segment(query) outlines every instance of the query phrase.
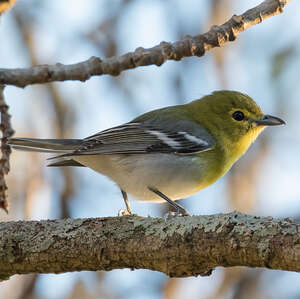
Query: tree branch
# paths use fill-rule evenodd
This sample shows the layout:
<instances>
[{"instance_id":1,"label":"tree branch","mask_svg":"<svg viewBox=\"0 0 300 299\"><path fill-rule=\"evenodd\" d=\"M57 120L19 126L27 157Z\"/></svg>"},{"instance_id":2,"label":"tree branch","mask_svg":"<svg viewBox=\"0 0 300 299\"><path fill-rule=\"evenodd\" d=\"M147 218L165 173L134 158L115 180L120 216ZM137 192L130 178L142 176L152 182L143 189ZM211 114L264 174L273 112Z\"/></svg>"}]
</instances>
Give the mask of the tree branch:
<instances>
[{"instance_id":1,"label":"tree branch","mask_svg":"<svg viewBox=\"0 0 300 299\"><path fill-rule=\"evenodd\" d=\"M231 19L219 26L214 26L207 32L203 34L194 36L185 36L182 40L172 43L162 42L158 45L151 48L145 49L141 47L132 52L119 56L110 57L102 60L96 57L92 57L86 61L70 65L65 65L58 63L54 65L41 65L23 69L0 69L0 84L6 84L24 87L31 84L44 83L58 81L74 80L87 81L91 76L109 74L107 75L117 76L123 71L141 66L154 65L160 66L168 60L180 60L185 57L196 56L204 56L205 52L215 47L219 47L230 41L234 41L239 34L254 25L260 23L271 16L276 15L282 12L284 6L291 0L265 0L259 5L247 11L243 14L239 16L234 15Z\"/></svg>"},{"instance_id":2,"label":"tree branch","mask_svg":"<svg viewBox=\"0 0 300 299\"><path fill-rule=\"evenodd\" d=\"M290 219L274 219L270 217L259 217L234 212L227 214L220 214L207 216L175 217L168 219L133 216L129 216L89 219L4 222L0 224L0 273L2 280L14 274L39 273L57 273L73 271L90 270L94 271L126 268L135 269L149 269L163 272L170 276L179 277L202 275L210 275L212 270L218 266L228 267L237 266L262 267L300 272L300 224L294 222Z\"/></svg>"},{"instance_id":3,"label":"tree branch","mask_svg":"<svg viewBox=\"0 0 300 299\"><path fill-rule=\"evenodd\" d=\"M10 118L11 120L11 116L8 112L9 108L5 101L4 96L4 86L0 84L0 114L1 118L0 125L0 130L2 134L1 141L1 148L0 171L0 209L5 210L8 214L8 205L6 192L7 188L5 177L8 173L10 169L9 157L11 153L11 149L9 145L7 145L7 141L9 137L10 137L14 134L14 130L12 128Z\"/></svg>"}]
</instances>

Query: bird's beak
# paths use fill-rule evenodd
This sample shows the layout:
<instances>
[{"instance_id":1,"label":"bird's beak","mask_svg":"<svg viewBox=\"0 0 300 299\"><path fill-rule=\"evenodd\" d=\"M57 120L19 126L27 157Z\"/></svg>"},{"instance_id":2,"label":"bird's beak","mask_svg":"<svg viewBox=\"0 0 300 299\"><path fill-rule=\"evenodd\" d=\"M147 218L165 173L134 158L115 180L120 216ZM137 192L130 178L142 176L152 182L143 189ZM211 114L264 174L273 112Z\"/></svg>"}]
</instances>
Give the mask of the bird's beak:
<instances>
[{"instance_id":1,"label":"bird's beak","mask_svg":"<svg viewBox=\"0 0 300 299\"><path fill-rule=\"evenodd\" d=\"M277 117L269 115L263 115L261 119L260 120L256 120L255 123L259 126L271 126L283 125L287 124L281 119Z\"/></svg>"}]
</instances>

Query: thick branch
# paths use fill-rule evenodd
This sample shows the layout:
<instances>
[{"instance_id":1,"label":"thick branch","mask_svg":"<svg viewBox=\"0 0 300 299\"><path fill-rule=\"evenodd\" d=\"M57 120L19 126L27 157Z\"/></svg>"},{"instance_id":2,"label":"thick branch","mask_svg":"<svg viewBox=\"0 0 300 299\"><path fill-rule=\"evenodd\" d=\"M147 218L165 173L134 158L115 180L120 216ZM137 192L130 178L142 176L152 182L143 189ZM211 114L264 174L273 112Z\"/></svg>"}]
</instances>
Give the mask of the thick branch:
<instances>
[{"instance_id":1,"label":"thick branch","mask_svg":"<svg viewBox=\"0 0 300 299\"><path fill-rule=\"evenodd\" d=\"M25 69L0 69L0 84L8 84L23 87L30 84L43 83L56 81L77 80L84 81L88 80L91 76L107 74L117 76L123 71L141 66L154 65L161 66L166 60L180 60L185 57L196 56L204 56L205 52L215 47L219 47L229 41L234 41L239 34L254 25L260 23L271 16L276 15L282 12L283 8L290 0L265 0L259 5L247 11L243 14L239 16L235 15L225 23L219 26L214 26L207 32L203 34L195 36L185 36L182 40L172 43L162 42L158 45L148 49L138 48L133 52L128 53L118 57L107 58L102 60L96 57L92 57L86 61L80 63L69 65L64 65L59 63L54 65L40 65Z\"/></svg>"},{"instance_id":2,"label":"thick branch","mask_svg":"<svg viewBox=\"0 0 300 299\"><path fill-rule=\"evenodd\" d=\"M45 221L25 221L0 223L0 274L3 279L18 273L57 273L70 271L91 270L108 270L124 268L137 269L149 269L163 272L171 276L181 277L199 275L209 275L214 268L218 266L228 267L237 266L262 267L294 271L300 271L300 224L288 219L274 219L270 217L258 217L235 212L228 214L222 214L207 216L177 217L165 220L161 218L145 218L137 216L127 216L111 218L51 220Z\"/></svg>"}]
</instances>

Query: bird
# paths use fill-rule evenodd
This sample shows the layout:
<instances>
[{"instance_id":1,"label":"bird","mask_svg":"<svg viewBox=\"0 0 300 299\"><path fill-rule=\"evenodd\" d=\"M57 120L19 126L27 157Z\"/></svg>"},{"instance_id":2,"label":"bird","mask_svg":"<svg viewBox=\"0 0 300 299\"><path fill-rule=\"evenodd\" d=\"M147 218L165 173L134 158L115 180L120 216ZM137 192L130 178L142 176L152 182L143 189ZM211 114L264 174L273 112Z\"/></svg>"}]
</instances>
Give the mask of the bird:
<instances>
[{"instance_id":1,"label":"bird","mask_svg":"<svg viewBox=\"0 0 300 299\"><path fill-rule=\"evenodd\" d=\"M83 139L48 139L26 138L11 138L7 141L14 149L54 153L58 154L48 159L50 167L84 166L104 175L116 183L120 189L126 206L123 214L132 215L127 193L137 200L156 202L167 202L176 209L176 214L185 216L190 215L188 211L175 201L189 196L212 184L230 170L233 164L243 155L258 136L268 126L285 125L284 121L277 117L265 114L252 98L242 92L227 90L219 90L186 104L167 107L151 111L141 115L127 123L107 129Z\"/></svg>"}]
</instances>

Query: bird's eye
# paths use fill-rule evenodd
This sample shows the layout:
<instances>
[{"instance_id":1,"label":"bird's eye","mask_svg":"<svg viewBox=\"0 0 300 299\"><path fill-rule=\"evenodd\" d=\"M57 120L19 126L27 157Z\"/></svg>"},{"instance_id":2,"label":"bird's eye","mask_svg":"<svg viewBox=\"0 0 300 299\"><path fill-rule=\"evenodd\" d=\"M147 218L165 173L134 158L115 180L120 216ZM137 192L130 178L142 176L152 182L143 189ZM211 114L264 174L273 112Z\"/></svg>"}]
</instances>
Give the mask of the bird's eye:
<instances>
[{"instance_id":1,"label":"bird's eye","mask_svg":"<svg viewBox=\"0 0 300 299\"><path fill-rule=\"evenodd\" d=\"M239 111L235 111L232 115L233 119L235 119L237 121L242 121L245 117L243 112Z\"/></svg>"}]
</instances>

